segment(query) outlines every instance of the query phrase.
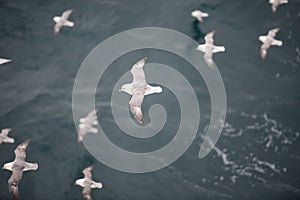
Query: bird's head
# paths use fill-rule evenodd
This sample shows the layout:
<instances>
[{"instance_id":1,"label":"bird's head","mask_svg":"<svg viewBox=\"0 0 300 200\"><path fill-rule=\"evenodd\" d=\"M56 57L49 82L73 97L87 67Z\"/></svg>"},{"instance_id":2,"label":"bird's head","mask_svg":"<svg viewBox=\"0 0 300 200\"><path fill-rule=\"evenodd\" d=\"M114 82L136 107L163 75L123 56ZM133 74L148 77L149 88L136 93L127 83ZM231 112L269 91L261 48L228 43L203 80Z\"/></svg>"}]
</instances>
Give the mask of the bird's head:
<instances>
[{"instance_id":1,"label":"bird's head","mask_svg":"<svg viewBox=\"0 0 300 200\"><path fill-rule=\"evenodd\" d=\"M5 166L1 167L3 168L1 169L8 170L12 171L12 163L7 163L3 165Z\"/></svg>"},{"instance_id":2,"label":"bird's head","mask_svg":"<svg viewBox=\"0 0 300 200\"><path fill-rule=\"evenodd\" d=\"M126 85L122 85L121 88L120 90L119 88L119 92L123 91L124 92L128 92L126 93L130 92L131 86L130 84L124 84Z\"/></svg>"},{"instance_id":3,"label":"bird's head","mask_svg":"<svg viewBox=\"0 0 300 200\"><path fill-rule=\"evenodd\" d=\"M75 181L74 185L78 185L84 187L84 179L79 179Z\"/></svg>"},{"instance_id":4,"label":"bird's head","mask_svg":"<svg viewBox=\"0 0 300 200\"><path fill-rule=\"evenodd\" d=\"M60 18L61 17L56 16L54 18L53 16L53 21L57 23L59 22Z\"/></svg>"}]
</instances>

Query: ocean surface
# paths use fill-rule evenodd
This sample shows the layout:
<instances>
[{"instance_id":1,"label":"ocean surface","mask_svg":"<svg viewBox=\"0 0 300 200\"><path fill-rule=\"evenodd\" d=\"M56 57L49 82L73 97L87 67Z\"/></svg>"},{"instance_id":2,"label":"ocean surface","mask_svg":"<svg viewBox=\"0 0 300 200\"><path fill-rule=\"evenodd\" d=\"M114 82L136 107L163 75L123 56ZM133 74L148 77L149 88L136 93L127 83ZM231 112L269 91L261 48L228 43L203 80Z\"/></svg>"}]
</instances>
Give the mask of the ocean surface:
<instances>
[{"instance_id":1,"label":"ocean surface","mask_svg":"<svg viewBox=\"0 0 300 200\"><path fill-rule=\"evenodd\" d=\"M0 149L0 165L13 160L15 147L27 138L33 139L27 149L27 162L38 162L39 170L25 173L19 186L20 199L66 200L83 199L81 192L82 188L74 185L75 180L82 177L81 169L95 163L93 173L94 179L103 183L103 190L92 190L92 199L121 200L155 200L159 199L182 200L213 200L242 199L281 200L300 199L300 111L300 0L292 0L286 5L279 6L277 12L272 14L268 0L184 0L54 0L50 1L24 0L0 0L0 57L10 58L14 61L0 66L0 129L8 127L14 128L10 136L16 139L14 144L1 144ZM154 140L147 146L131 139L127 142L115 125L112 119L109 98L112 80L116 80L138 60L146 56L152 61L161 62L179 68L194 88L200 100L201 120L197 137L182 157L167 167L154 172L142 174L133 174L117 171L103 164L93 157L82 144L77 144L77 134L72 113L72 91L76 74L82 62L92 49L107 38L120 32L139 27L164 27L184 33L200 43L204 42L204 34L216 29L215 44L226 46L226 53L215 54L214 59L223 78L227 97L227 115L224 129L218 142L210 154L203 159L198 159L198 152L202 141L201 133L205 132L210 119L210 100L203 78L181 60L168 53L149 49L137 51L124 55L111 66L112 72L102 80L108 84L106 90L97 90L96 105L100 110L98 118L110 135L111 140L130 150L138 149L144 151L161 147L170 139L172 133L176 132L179 109L177 100L170 100L168 91L161 97L152 96L145 100L145 121L149 123L148 109L154 101L166 107L170 124L163 129L166 139ZM268 30L280 26L280 31L275 38L282 40L284 44L281 48L270 47L266 60L260 60L258 35L266 35ZM63 28L59 34L54 37L52 17L70 8L76 9L69 19L75 22L74 28ZM12 199L6 183L10 176L10 171L0 170L0 200ZM190 14L195 8L209 13L209 17L204 19L204 23L196 23Z\"/></svg>"}]
</instances>

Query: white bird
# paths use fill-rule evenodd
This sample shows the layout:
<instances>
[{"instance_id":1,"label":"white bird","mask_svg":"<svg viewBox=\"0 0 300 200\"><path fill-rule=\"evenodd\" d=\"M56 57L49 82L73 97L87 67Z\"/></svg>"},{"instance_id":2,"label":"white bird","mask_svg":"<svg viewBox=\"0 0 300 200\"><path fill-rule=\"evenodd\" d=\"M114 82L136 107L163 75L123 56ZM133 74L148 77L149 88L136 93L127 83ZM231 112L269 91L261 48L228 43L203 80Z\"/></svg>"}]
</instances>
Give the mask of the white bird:
<instances>
[{"instance_id":1,"label":"white bird","mask_svg":"<svg viewBox=\"0 0 300 200\"><path fill-rule=\"evenodd\" d=\"M13 129L9 128L4 128L6 129L2 129L0 135L0 145L3 143L14 143L14 139L9 137L8 136L9 132Z\"/></svg>"},{"instance_id":2,"label":"white bird","mask_svg":"<svg viewBox=\"0 0 300 200\"><path fill-rule=\"evenodd\" d=\"M74 26L74 22L69 21L68 19L70 15L71 15L74 10L75 9L71 9L64 11L62 15L63 16L57 16L53 17L53 21L56 23L54 27L54 34L58 34L60 30L63 26L73 27Z\"/></svg>"},{"instance_id":3,"label":"white bird","mask_svg":"<svg viewBox=\"0 0 300 200\"><path fill-rule=\"evenodd\" d=\"M131 112L140 124L144 124L142 111L141 108L144 98L145 95L149 95L155 93L161 93L163 89L159 86L155 87L148 84L146 81L145 73L144 72L143 67L147 59L146 57L137 62L137 63L132 66L131 72L133 79L132 83L126 84L121 86L121 89L118 91L123 91L131 95L133 95L132 96L129 102L130 110Z\"/></svg>"},{"instance_id":4,"label":"white bird","mask_svg":"<svg viewBox=\"0 0 300 200\"><path fill-rule=\"evenodd\" d=\"M13 61L9 59L0 58L0 65L7 63Z\"/></svg>"},{"instance_id":5,"label":"white bird","mask_svg":"<svg viewBox=\"0 0 300 200\"><path fill-rule=\"evenodd\" d=\"M38 164L36 163L30 163L25 161L26 157L26 149L30 141L29 139L18 145L14 152L15 154L15 158L13 162L7 163L2 168L13 172L8 182L9 191L11 192L14 200L18 200L19 198L18 190L18 186L22 178L23 172L26 171L33 170L37 170L38 168Z\"/></svg>"},{"instance_id":6,"label":"white bird","mask_svg":"<svg viewBox=\"0 0 300 200\"><path fill-rule=\"evenodd\" d=\"M133 95L134 91L143 86L146 86L145 91L145 95L149 95L155 93L160 93L162 92L162 88L158 86L156 87L149 85L146 81L145 73L144 72L143 67L147 59L148 58L144 58L140 60L137 63L132 66L131 73L133 77L133 79L132 83L122 85L120 90L118 91L122 91L128 93L129 95Z\"/></svg>"},{"instance_id":7,"label":"white bird","mask_svg":"<svg viewBox=\"0 0 300 200\"><path fill-rule=\"evenodd\" d=\"M210 15L207 13L203 12L199 10L196 10L194 11L190 14L200 22L203 22L203 17L207 17Z\"/></svg>"},{"instance_id":8,"label":"white bird","mask_svg":"<svg viewBox=\"0 0 300 200\"><path fill-rule=\"evenodd\" d=\"M92 189L96 188L101 189L103 186L101 182L96 182L92 180L92 175L91 170L93 169L93 165L86 168L82 171L84 175L84 178L76 180L75 185L79 185L79 186L83 187L83 189L82 194L85 200L92 200L91 195L90 197L91 192L91 188Z\"/></svg>"},{"instance_id":9,"label":"white bird","mask_svg":"<svg viewBox=\"0 0 300 200\"><path fill-rule=\"evenodd\" d=\"M98 133L98 129L94 127L94 126L98 124L97 117L97 110L92 110L92 111L88 113L86 117L80 118L78 128L79 128L78 133L78 143L81 143L83 139L83 137L89 133L94 133L94 134Z\"/></svg>"},{"instance_id":10,"label":"white bird","mask_svg":"<svg viewBox=\"0 0 300 200\"><path fill-rule=\"evenodd\" d=\"M269 0L269 3L272 4L271 9L272 7L272 12L275 13L277 9L278 6L282 4L287 4L288 2L288 0Z\"/></svg>"},{"instance_id":11,"label":"white bird","mask_svg":"<svg viewBox=\"0 0 300 200\"><path fill-rule=\"evenodd\" d=\"M216 46L214 45L214 41L213 36L214 38L215 31L214 31L207 33L204 39L205 39L205 44L198 45L197 50L203 52L204 54L204 59L208 66L212 68L214 68L215 64L212 57L214 53L223 52L225 51L225 47L223 46Z\"/></svg>"},{"instance_id":12,"label":"white bird","mask_svg":"<svg viewBox=\"0 0 300 200\"><path fill-rule=\"evenodd\" d=\"M277 33L280 29L279 28L275 28L268 31L268 35L264 36L259 36L259 40L263 43L261 46L261 57L263 60L265 59L267 54L267 50L272 46L282 46L283 44L283 42L279 40L276 40L275 37Z\"/></svg>"}]
</instances>

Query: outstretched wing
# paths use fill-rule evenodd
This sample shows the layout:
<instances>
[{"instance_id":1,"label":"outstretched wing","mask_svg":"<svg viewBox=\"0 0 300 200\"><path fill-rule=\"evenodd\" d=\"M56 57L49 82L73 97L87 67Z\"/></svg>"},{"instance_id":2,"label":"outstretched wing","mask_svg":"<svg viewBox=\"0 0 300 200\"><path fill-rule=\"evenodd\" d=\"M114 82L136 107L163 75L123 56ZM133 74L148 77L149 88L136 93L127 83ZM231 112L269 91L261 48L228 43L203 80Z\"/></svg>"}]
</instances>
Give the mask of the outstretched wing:
<instances>
[{"instance_id":1,"label":"outstretched wing","mask_svg":"<svg viewBox=\"0 0 300 200\"><path fill-rule=\"evenodd\" d=\"M275 38L275 37L277 33L277 31L278 33L280 29L279 28L275 28L268 31L268 36L274 38Z\"/></svg>"},{"instance_id":2,"label":"outstretched wing","mask_svg":"<svg viewBox=\"0 0 300 200\"><path fill-rule=\"evenodd\" d=\"M262 60L264 60L265 59L267 54L267 49L271 46L269 44L265 43L262 45L261 44L261 48L260 51Z\"/></svg>"},{"instance_id":3,"label":"outstretched wing","mask_svg":"<svg viewBox=\"0 0 300 200\"><path fill-rule=\"evenodd\" d=\"M7 136L12 129L10 128L4 128L6 129L2 129L0 134L4 136Z\"/></svg>"},{"instance_id":4,"label":"outstretched wing","mask_svg":"<svg viewBox=\"0 0 300 200\"><path fill-rule=\"evenodd\" d=\"M25 161L26 157L26 149L30 141L30 139L29 139L25 141L19 145L17 147L14 152L15 152L15 156L17 160L20 160Z\"/></svg>"},{"instance_id":5,"label":"outstretched wing","mask_svg":"<svg viewBox=\"0 0 300 200\"><path fill-rule=\"evenodd\" d=\"M62 15L62 19L63 18L67 20L74 10L75 9L71 9L64 11Z\"/></svg>"},{"instance_id":6,"label":"outstretched wing","mask_svg":"<svg viewBox=\"0 0 300 200\"><path fill-rule=\"evenodd\" d=\"M87 186L83 188L82 193L83 196L85 200L92 200L91 195L90 197L91 192L91 188L88 186Z\"/></svg>"},{"instance_id":7,"label":"outstretched wing","mask_svg":"<svg viewBox=\"0 0 300 200\"><path fill-rule=\"evenodd\" d=\"M205 38L205 42L209 44L213 44L214 43L214 39L213 39L215 32L216 31L213 31L209 32L207 35L206 33L204 40Z\"/></svg>"},{"instance_id":8,"label":"outstretched wing","mask_svg":"<svg viewBox=\"0 0 300 200\"><path fill-rule=\"evenodd\" d=\"M57 35L62 27L63 25L63 23L59 21L59 22L55 24L54 29L54 34Z\"/></svg>"},{"instance_id":9,"label":"outstretched wing","mask_svg":"<svg viewBox=\"0 0 300 200\"><path fill-rule=\"evenodd\" d=\"M84 178L91 179L92 179L92 175L91 170L92 170L94 166L92 165L88 167L83 170L82 173L84 174Z\"/></svg>"},{"instance_id":10,"label":"outstretched wing","mask_svg":"<svg viewBox=\"0 0 300 200\"><path fill-rule=\"evenodd\" d=\"M138 123L144 124L142 111L141 108L143 102L145 91L145 86L141 86L143 87L138 88L133 94L129 102L130 108L131 113L133 114L135 118L140 122Z\"/></svg>"},{"instance_id":11,"label":"outstretched wing","mask_svg":"<svg viewBox=\"0 0 300 200\"><path fill-rule=\"evenodd\" d=\"M19 169L20 170L13 170L12 174L9 180L8 179L8 184L9 190L12 195L14 200L18 200L19 199L18 188L19 183L21 180L23 173L23 171Z\"/></svg>"},{"instance_id":12,"label":"outstretched wing","mask_svg":"<svg viewBox=\"0 0 300 200\"><path fill-rule=\"evenodd\" d=\"M145 58L144 58L140 60L135 64L133 66L131 70L131 73L133 77L133 88L137 88L142 86L146 84L146 80L144 71L143 67L145 63L147 60L146 56Z\"/></svg>"},{"instance_id":13,"label":"outstretched wing","mask_svg":"<svg viewBox=\"0 0 300 200\"><path fill-rule=\"evenodd\" d=\"M213 56L213 52L210 50L211 51L206 51L204 55L204 59L207 64L210 68L214 69L215 64L212 57Z\"/></svg>"},{"instance_id":14,"label":"outstretched wing","mask_svg":"<svg viewBox=\"0 0 300 200\"><path fill-rule=\"evenodd\" d=\"M92 121L92 120L96 120L97 118L97 110L93 110L89 112L87 116L88 119Z\"/></svg>"},{"instance_id":15,"label":"outstretched wing","mask_svg":"<svg viewBox=\"0 0 300 200\"><path fill-rule=\"evenodd\" d=\"M38 164L37 163L33 163L25 162L25 166L23 171L36 170L38 169Z\"/></svg>"}]
</instances>

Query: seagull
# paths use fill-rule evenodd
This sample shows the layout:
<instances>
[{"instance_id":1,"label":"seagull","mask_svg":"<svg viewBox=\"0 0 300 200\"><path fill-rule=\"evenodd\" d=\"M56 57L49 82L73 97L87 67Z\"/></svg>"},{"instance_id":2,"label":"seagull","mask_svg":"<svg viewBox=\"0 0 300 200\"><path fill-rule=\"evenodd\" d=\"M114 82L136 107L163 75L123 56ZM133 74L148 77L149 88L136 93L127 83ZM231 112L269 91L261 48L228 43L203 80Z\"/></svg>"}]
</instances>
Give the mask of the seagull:
<instances>
[{"instance_id":1,"label":"seagull","mask_svg":"<svg viewBox=\"0 0 300 200\"><path fill-rule=\"evenodd\" d=\"M214 38L215 31L211 31L204 37L205 41L205 44L198 45L197 50L203 52L204 54L204 59L208 66L212 68L214 68L215 64L212 58L214 53L223 52L225 51L225 47L223 46L216 46L214 45L214 41L213 36Z\"/></svg>"},{"instance_id":2,"label":"seagull","mask_svg":"<svg viewBox=\"0 0 300 200\"><path fill-rule=\"evenodd\" d=\"M98 130L94 126L98 124L97 117L97 110L91 110L93 111L89 112L87 116L82 118L80 118L79 122L78 139L78 143L81 143L83 139L83 137L89 133L94 133L94 134L98 133Z\"/></svg>"},{"instance_id":3,"label":"seagull","mask_svg":"<svg viewBox=\"0 0 300 200\"><path fill-rule=\"evenodd\" d=\"M79 185L79 186L83 187L83 189L82 194L85 200L92 200L91 195L90 197L91 189L92 189L96 188L101 189L103 186L101 182L96 182L92 180L92 175L91 170L93 169L93 165L86 168L82 171L84 175L84 178L76 180L75 185Z\"/></svg>"},{"instance_id":4,"label":"seagull","mask_svg":"<svg viewBox=\"0 0 300 200\"><path fill-rule=\"evenodd\" d=\"M271 9L272 7L272 12L275 13L277 9L278 6L282 4L287 4L288 2L288 0L269 0L269 3L272 4Z\"/></svg>"},{"instance_id":5,"label":"seagull","mask_svg":"<svg viewBox=\"0 0 300 200\"><path fill-rule=\"evenodd\" d=\"M143 86L146 86L145 91L145 95L149 95L155 93L160 93L162 92L162 88L158 86L156 87L147 84L145 74L143 68L144 65L147 60L147 57L145 57L132 66L131 73L133 77L133 79L132 83L130 83L122 85L120 90L118 91L122 91L128 93L129 95L133 95L134 91L139 88Z\"/></svg>"},{"instance_id":6,"label":"seagull","mask_svg":"<svg viewBox=\"0 0 300 200\"><path fill-rule=\"evenodd\" d=\"M154 86L149 85L146 81L145 73L144 72L143 67L146 61L147 61L147 57L145 57L132 66L131 73L133 77L133 79L132 83L126 84L121 86L121 89L118 91L123 91L127 93L132 96L129 102L130 110L131 112L140 124L144 124L142 112L141 107L145 95L148 95L156 93L161 93L163 89L159 86L154 87Z\"/></svg>"},{"instance_id":7,"label":"seagull","mask_svg":"<svg viewBox=\"0 0 300 200\"><path fill-rule=\"evenodd\" d=\"M263 43L261 46L261 57L264 61L265 57L266 59L267 51L270 47L271 46L282 46L283 44L283 42L279 40L274 39L276 35L276 33L281 29L277 28L275 28L268 31L268 35L266 36L259 36L259 40Z\"/></svg>"},{"instance_id":8,"label":"seagull","mask_svg":"<svg viewBox=\"0 0 300 200\"><path fill-rule=\"evenodd\" d=\"M63 16L57 16L53 17L53 21L56 23L54 27L54 33L55 35L59 33L60 29L64 26L72 27L74 26L74 22L69 21L68 19L70 15L71 15L74 10L75 9L70 9L65 11L64 11L62 15Z\"/></svg>"},{"instance_id":9,"label":"seagull","mask_svg":"<svg viewBox=\"0 0 300 200\"><path fill-rule=\"evenodd\" d=\"M190 14L200 22L203 22L203 17L207 17L210 15L207 13L203 12L199 10L196 10L194 11Z\"/></svg>"},{"instance_id":10,"label":"seagull","mask_svg":"<svg viewBox=\"0 0 300 200\"><path fill-rule=\"evenodd\" d=\"M0 58L0 65L7 63L13 61L9 59Z\"/></svg>"},{"instance_id":11,"label":"seagull","mask_svg":"<svg viewBox=\"0 0 300 200\"><path fill-rule=\"evenodd\" d=\"M26 157L26 149L30 141L30 138L19 145L17 147L14 152L15 152L15 159L13 162L7 163L2 168L13 172L8 182L9 191L11 192L14 200L18 200L19 198L18 189L18 185L21 180L24 171L35 170L39 169L38 168L38 164L36 163L29 163L25 161Z\"/></svg>"},{"instance_id":12,"label":"seagull","mask_svg":"<svg viewBox=\"0 0 300 200\"><path fill-rule=\"evenodd\" d=\"M0 145L3 143L14 143L14 139L9 137L8 136L9 132L13 129L9 128L4 128L6 129L2 129L0 135Z\"/></svg>"}]
</instances>

